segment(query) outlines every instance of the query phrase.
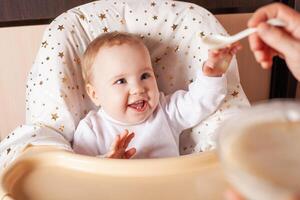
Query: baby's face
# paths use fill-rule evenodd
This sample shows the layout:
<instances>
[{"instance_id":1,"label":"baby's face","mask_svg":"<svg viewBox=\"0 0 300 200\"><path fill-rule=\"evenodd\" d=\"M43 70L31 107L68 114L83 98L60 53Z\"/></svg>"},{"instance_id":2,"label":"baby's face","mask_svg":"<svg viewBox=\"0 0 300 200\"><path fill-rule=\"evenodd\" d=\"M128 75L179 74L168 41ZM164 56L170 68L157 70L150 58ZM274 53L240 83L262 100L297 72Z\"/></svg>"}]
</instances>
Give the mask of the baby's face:
<instances>
[{"instance_id":1,"label":"baby's face","mask_svg":"<svg viewBox=\"0 0 300 200\"><path fill-rule=\"evenodd\" d=\"M108 114L113 118L124 123L135 124L142 122L150 116L158 105L159 97L159 93L148 50L140 44L123 44L121 45L114 45L110 47L102 47L98 53L93 64L93 71L92 84L94 95L90 93L90 96L96 105L100 105L104 110Z\"/></svg>"}]
</instances>

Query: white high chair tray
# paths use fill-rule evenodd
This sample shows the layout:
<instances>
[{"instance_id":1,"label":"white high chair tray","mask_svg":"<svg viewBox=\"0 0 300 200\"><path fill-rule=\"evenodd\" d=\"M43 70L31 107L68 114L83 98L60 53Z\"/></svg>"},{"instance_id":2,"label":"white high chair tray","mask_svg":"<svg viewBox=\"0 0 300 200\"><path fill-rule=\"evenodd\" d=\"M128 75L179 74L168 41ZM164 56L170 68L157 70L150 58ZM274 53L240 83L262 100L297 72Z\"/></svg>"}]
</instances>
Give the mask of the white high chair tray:
<instances>
[{"instance_id":1,"label":"white high chair tray","mask_svg":"<svg viewBox=\"0 0 300 200\"><path fill-rule=\"evenodd\" d=\"M227 185L218 161L215 152L211 152L184 156L174 158L129 160L109 159L105 159L78 155L62 150L55 150L45 147L31 147L8 168L4 171L1 180L0 192L2 199L43 200L78 200L87 199L124 200L128 199L133 200L139 199L148 200L160 199L181 200L197 200L201 199L206 200L217 200L222 199L223 193Z\"/></svg>"}]
</instances>

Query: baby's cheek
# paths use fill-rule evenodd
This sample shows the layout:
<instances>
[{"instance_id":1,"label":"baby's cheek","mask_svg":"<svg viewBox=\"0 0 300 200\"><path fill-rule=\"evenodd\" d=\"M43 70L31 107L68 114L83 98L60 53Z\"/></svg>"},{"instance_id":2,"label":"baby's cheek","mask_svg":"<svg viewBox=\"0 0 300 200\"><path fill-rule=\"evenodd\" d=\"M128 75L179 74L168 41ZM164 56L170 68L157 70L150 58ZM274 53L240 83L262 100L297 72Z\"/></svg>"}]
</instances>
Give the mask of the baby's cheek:
<instances>
[{"instance_id":1,"label":"baby's cheek","mask_svg":"<svg viewBox=\"0 0 300 200\"><path fill-rule=\"evenodd\" d=\"M158 90L154 92L153 97L152 104L154 105L150 105L153 107L154 110L158 104L159 100L159 91Z\"/></svg>"}]
</instances>

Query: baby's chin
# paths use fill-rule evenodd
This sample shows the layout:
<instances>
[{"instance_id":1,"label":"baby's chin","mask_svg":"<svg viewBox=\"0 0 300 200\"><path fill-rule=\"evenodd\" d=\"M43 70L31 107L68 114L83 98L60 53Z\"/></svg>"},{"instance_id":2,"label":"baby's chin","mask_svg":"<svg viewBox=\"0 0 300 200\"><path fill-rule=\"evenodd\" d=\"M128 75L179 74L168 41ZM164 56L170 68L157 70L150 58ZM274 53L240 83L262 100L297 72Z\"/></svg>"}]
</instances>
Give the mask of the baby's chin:
<instances>
[{"instance_id":1,"label":"baby's chin","mask_svg":"<svg viewBox=\"0 0 300 200\"><path fill-rule=\"evenodd\" d=\"M150 111L148 112L144 115L140 116L126 116L127 120L123 120L125 121L122 123L126 123L128 125L136 125L140 124L144 122L152 115L153 111L148 110Z\"/></svg>"}]
</instances>

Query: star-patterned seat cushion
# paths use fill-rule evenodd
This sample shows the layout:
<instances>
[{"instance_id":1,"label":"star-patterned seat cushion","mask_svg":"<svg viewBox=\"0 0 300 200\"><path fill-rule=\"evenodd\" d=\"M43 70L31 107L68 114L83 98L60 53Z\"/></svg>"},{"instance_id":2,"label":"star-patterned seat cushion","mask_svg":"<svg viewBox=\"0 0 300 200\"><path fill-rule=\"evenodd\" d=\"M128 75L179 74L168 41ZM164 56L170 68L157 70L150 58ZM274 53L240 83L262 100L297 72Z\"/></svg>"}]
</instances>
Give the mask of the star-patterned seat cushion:
<instances>
[{"instance_id":1,"label":"star-patterned seat cushion","mask_svg":"<svg viewBox=\"0 0 300 200\"><path fill-rule=\"evenodd\" d=\"M17 157L27 145L54 145L60 148L70 150L74 132L79 121L86 115L89 110L94 108L85 91L81 74L80 59L88 44L100 34L112 31L120 31L133 33L139 35L144 41L149 50L160 90L167 94L179 89L186 89L188 85L195 77L195 71L202 66L203 62L207 59L208 51L207 47L201 43L200 38L210 34L226 34L226 32L213 15L205 9L194 4L183 2L163 0L102 0L86 4L72 9L57 17L49 26L45 32L40 48L28 78L26 94L26 124L15 129L0 145L0 168L4 167ZM215 144L215 131L219 126L220 122L229 116L238 112L240 107L248 107L249 103L240 84L237 64L234 58L226 75L228 80L228 95L218 111L192 129L185 132L181 135L180 150L181 154L185 154L202 151L214 148Z\"/></svg>"}]
</instances>

